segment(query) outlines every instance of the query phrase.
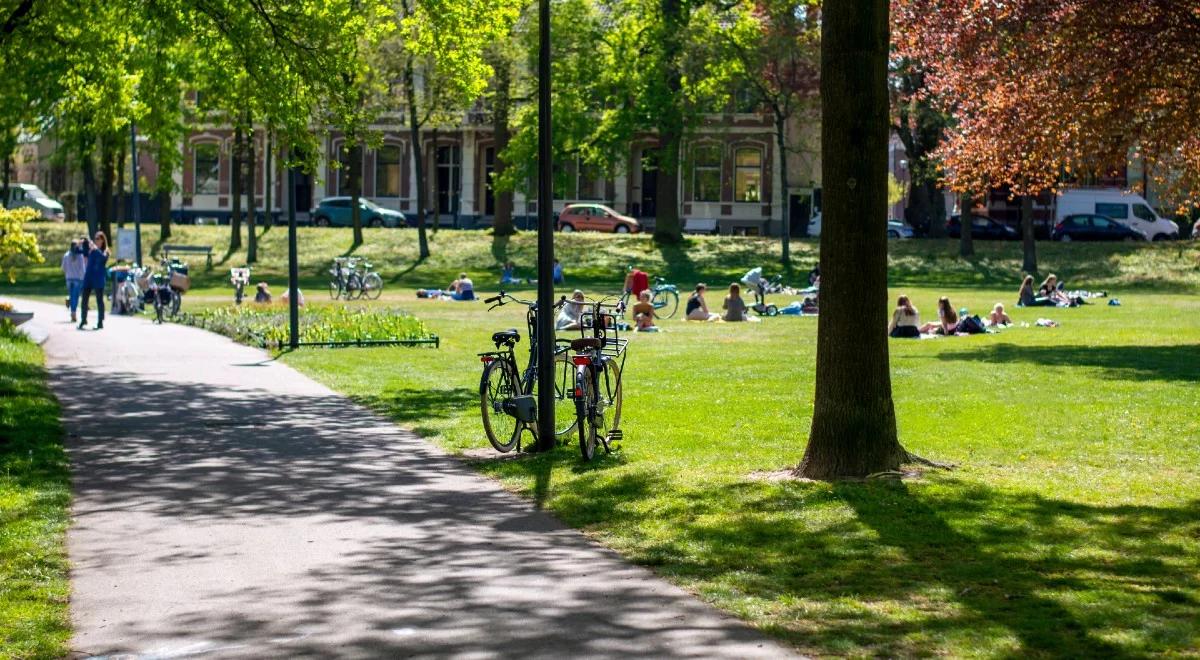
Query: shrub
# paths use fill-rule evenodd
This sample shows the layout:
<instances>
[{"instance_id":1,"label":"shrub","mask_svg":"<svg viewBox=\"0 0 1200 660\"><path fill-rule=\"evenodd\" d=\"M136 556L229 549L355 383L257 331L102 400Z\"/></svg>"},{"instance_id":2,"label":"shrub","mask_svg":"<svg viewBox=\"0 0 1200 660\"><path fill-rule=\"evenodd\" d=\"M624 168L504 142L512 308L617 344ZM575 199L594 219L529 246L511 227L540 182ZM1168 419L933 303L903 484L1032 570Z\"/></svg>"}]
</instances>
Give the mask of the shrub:
<instances>
[{"instance_id":1,"label":"shrub","mask_svg":"<svg viewBox=\"0 0 1200 660\"><path fill-rule=\"evenodd\" d=\"M401 310L337 307L329 306L301 310L300 319L301 342L406 341L434 338L422 321ZM269 348L279 348L288 342L289 322L287 305L248 305L206 309L197 313L185 313L178 319L181 323L203 328L229 337L241 343Z\"/></svg>"}]
</instances>

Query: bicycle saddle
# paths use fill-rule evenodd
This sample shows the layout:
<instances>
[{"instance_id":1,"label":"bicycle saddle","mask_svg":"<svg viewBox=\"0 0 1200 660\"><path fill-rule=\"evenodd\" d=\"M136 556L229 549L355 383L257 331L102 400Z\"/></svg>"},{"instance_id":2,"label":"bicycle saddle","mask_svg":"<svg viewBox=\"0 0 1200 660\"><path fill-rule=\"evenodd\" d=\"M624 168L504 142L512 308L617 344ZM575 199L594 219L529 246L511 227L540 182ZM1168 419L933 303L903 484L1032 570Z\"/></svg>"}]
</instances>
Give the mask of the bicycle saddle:
<instances>
[{"instance_id":1,"label":"bicycle saddle","mask_svg":"<svg viewBox=\"0 0 1200 660\"><path fill-rule=\"evenodd\" d=\"M598 338L584 338L580 339L571 340L571 349L577 351L582 351L601 348L603 344L602 340Z\"/></svg>"},{"instance_id":2,"label":"bicycle saddle","mask_svg":"<svg viewBox=\"0 0 1200 660\"><path fill-rule=\"evenodd\" d=\"M515 329L509 329L507 330L497 332L492 335L492 340L498 347L502 344L512 345L520 341L520 337L519 332Z\"/></svg>"}]
</instances>

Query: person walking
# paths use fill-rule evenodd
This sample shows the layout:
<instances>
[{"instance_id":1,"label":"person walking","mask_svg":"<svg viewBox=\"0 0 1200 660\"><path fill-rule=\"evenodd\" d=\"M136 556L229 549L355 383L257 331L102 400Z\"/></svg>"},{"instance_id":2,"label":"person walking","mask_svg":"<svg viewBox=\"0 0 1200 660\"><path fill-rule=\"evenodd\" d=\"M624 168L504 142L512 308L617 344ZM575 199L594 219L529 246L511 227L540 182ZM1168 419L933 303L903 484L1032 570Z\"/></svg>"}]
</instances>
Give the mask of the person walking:
<instances>
[{"instance_id":1,"label":"person walking","mask_svg":"<svg viewBox=\"0 0 1200 660\"><path fill-rule=\"evenodd\" d=\"M68 293L67 306L70 312L71 323L77 322L77 312L80 296L82 292L86 266L86 262L81 249L81 240L77 239L72 241L69 248L64 254L61 261L61 269L65 278Z\"/></svg>"},{"instance_id":2,"label":"person walking","mask_svg":"<svg viewBox=\"0 0 1200 660\"><path fill-rule=\"evenodd\" d=\"M107 270L106 266L109 255L106 236L102 231L97 231L92 242L84 241L81 247L86 263L83 281L82 308L78 329L84 329L87 323L89 308L89 298L94 293L96 298L98 316L95 330L102 330L105 313L104 302L104 293Z\"/></svg>"}]
</instances>

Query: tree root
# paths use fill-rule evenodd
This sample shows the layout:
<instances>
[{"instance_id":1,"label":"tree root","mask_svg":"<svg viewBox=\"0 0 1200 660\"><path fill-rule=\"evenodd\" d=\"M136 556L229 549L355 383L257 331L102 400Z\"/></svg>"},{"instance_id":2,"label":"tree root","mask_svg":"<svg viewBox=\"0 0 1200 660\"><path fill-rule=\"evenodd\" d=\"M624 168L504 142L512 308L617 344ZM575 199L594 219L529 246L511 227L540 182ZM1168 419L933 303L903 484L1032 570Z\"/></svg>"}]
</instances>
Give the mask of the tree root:
<instances>
[{"instance_id":1,"label":"tree root","mask_svg":"<svg viewBox=\"0 0 1200 660\"><path fill-rule=\"evenodd\" d=\"M948 470L954 470L957 466L956 464L931 460L920 456L904 449L904 456L903 463L913 463L937 469Z\"/></svg>"}]
</instances>

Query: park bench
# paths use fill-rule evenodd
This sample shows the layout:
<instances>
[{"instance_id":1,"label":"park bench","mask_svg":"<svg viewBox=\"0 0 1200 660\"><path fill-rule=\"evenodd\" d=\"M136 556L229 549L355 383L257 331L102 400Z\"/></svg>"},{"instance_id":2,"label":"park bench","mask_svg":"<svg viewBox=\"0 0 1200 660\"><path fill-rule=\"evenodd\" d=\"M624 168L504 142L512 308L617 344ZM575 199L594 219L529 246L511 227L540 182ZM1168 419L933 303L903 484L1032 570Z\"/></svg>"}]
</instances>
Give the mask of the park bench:
<instances>
[{"instance_id":1,"label":"park bench","mask_svg":"<svg viewBox=\"0 0 1200 660\"><path fill-rule=\"evenodd\" d=\"M207 269L212 270L212 246L171 245L164 245L161 249L161 253L163 257L169 259L172 253L181 254L202 254L206 255L207 261Z\"/></svg>"},{"instance_id":2,"label":"park bench","mask_svg":"<svg viewBox=\"0 0 1200 660\"><path fill-rule=\"evenodd\" d=\"M714 234L718 233L718 223L716 219L710 218L687 218L683 230L685 233L702 234Z\"/></svg>"}]
</instances>

